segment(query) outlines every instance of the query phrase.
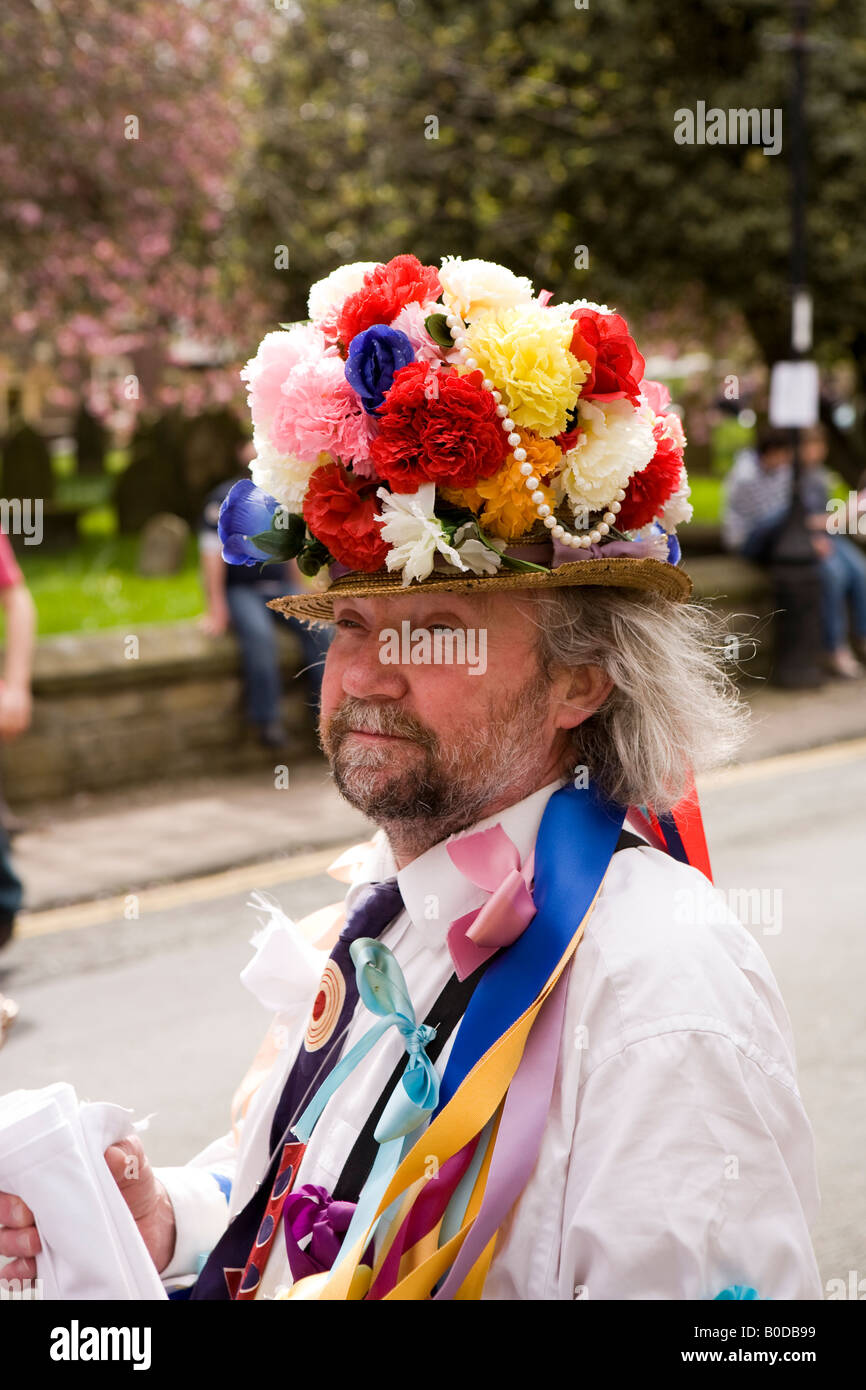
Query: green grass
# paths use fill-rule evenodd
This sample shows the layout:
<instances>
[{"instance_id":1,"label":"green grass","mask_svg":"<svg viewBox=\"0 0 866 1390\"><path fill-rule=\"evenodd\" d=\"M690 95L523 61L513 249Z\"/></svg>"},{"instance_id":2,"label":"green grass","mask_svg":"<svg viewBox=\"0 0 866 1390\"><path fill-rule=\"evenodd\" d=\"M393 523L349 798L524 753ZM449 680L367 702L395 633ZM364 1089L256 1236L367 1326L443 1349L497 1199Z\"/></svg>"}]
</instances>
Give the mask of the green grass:
<instances>
[{"instance_id":1,"label":"green grass","mask_svg":"<svg viewBox=\"0 0 866 1390\"><path fill-rule=\"evenodd\" d=\"M72 550L58 554L18 553L20 565L37 607L39 635L92 632L104 628L127 627L192 619L203 611L202 594L198 577L196 538L190 536L183 571L171 576L149 577L137 574L138 538L89 534Z\"/></svg>"},{"instance_id":2,"label":"green grass","mask_svg":"<svg viewBox=\"0 0 866 1390\"><path fill-rule=\"evenodd\" d=\"M719 477L694 475L689 477L691 491L690 500L694 509L693 523L716 525L720 523L722 496L722 481ZM687 528L683 528L683 534L687 535Z\"/></svg>"}]
</instances>

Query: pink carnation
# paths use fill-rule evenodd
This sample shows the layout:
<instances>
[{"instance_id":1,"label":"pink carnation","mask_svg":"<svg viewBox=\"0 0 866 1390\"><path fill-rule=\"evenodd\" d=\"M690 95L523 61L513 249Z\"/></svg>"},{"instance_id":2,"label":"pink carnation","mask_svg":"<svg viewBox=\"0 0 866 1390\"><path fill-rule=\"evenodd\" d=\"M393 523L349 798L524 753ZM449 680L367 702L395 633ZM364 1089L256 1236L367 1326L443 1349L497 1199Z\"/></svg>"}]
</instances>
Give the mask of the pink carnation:
<instances>
[{"instance_id":1,"label":"pink carnation","mask_svg":"<svg viewBox=\"0 0 866 1390\"><path fill-rule=\"evenodd\" d=\"M325 337L314 325L300 324L289 329L268 333L261 342L256 357L250 360L239 374L248 386L248 397L253 423L257 430L268 433L275 416L284 399L281 393L281 387L295 366L303 360L320 358L326 349Z\"/></svg>"},{"instance_id":2,"label":"pink carnation","mask_svg":"<svg viewBox=\"0 0 866 1390\"><path fill-rule=\"evenodd\" d=\"M279 451L307 461L314 461L325 450L345 463L352 462L360 474L369 456L371 443L378 429L375 420L364 411L358 397L346 379L343 360L336 355L320 357L300 362L292 369L281 388L281 400L275 414L270 432L271 441Z\"/></svg>"},{"instance_id":3,"label":"pink carnation","mask_svg":"<svg viewBox=\"0 0 866 1390\"><path fill-rule=\"evenodd\" d=\"M424 305L417 302L412 302L404 306L391 323L390 327L403 332L409 339L415 354L415 360L438 363L449 358L449 352L437 344L430 336L425 327L425 320L429 315L442 313L442 305L432 301ZM450 355L454 355L453 348Z\"/></svg>"}]
</instances>

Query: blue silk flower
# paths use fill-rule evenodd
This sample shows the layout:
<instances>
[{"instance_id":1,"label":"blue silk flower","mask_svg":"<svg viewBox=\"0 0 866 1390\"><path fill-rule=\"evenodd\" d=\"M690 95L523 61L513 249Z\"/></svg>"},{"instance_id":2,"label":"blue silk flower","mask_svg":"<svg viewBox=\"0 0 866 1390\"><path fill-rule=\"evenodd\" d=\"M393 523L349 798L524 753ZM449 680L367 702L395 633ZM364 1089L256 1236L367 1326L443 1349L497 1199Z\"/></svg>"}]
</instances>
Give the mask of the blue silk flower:
<instances>
[{"instance_id":1,"label":"blue silk flower","mask_svg":"<svg viewBox=\"0 0 866 1390\"><path fill-rule=\"evenodd\" d=\"M374 325L368 329L356 334L349 347L345 368L345 376L359 397L366 413L374 414L382 403L397 371L415 360L414 350L408 337L403 332L384 325Z\"/></svg>"},{"instance_id":2,"label":"blue silk flower","mask_svg":"<svg viewBox=\"0 0 866 1390\"><path fill-rule=\"evenodd\" d=\"M233 485L221 504L217 529L222 548L223 559L229 564L251 566L274 558L273 554L261 550L254 542L252 538L271 529L272 521L280 505L276 500L248 479L242 479Z\"/></svg>"}]
</instances>

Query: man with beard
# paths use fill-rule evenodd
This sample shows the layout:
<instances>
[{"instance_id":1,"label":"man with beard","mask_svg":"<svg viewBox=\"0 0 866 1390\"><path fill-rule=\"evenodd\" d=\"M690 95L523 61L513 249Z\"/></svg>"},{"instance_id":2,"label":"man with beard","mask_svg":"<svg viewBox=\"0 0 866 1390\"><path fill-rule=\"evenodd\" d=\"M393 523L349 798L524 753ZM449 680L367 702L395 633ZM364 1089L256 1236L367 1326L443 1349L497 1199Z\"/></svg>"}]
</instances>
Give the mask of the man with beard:
<instances>
[{"instance_id":1,"label":"man with beard","mask_svg":"<svg viewBox=\"0 0 866 1390\"><path fill-rule=\"evenodd\" d=\"M808 1231L818 1207L812 1136L797 1088L791 1030L767 959L711 884L692 775L729 758L743 733L739 700L722 668L716 619L692 603L672 529L686 494L681 429L618 315L591 305L557 307L502 267L445 258L441 272L400 256L386 265L343 267L310 293L311 324L269 336L246 372L260 444L252 483L239 483L224 503L219 530L227 560L298 553L301 568L329 564L328 590L274 601L280 612L333 625L322 685L319 735L339 792L379 827L371 841L331 866L352 876L344 902L298 926L276 910L244 979L279 1012L239 1096L235 1126L183 1168L150 1169L137 1138L108 1151L122 1188L125 1157L135 1154L138 1178L123 1189L165 1283L195 1276L193 1299L609 1299L820 1298L820 1283ZM300 479L314 390L333 380L322 429L345 408L345 378L376 425L339 416L361 464L322 460ZM383 658L385 640L407 622L413 634L485 635L486 666ZM39 1240L32 1214L0 1197L0 1249L29 1269ZM581 513L572 493L595 498Z\"/></svg>"}]
</instances>

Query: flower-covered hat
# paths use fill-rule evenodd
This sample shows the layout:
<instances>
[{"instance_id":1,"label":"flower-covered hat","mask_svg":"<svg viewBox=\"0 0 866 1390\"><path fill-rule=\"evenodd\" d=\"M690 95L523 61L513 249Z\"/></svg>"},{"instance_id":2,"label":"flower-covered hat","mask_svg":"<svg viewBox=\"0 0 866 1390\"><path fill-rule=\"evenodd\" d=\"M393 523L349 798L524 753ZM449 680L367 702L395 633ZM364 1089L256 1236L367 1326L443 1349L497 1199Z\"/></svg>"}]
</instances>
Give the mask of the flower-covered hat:
<instances>
[{"instance_id":1,"label":"flower-covered hat","mask_svg":"<svg viewBox=\"0 0 866 1390\"><path fill-rule=\"evenodd\" d=\"M346 264L311 287L307 320L268 334L243 372L254 424L252 480L236 484L222 506L219 527L226 562L248 564L296 558L304 575L329 567L328 590L276 599L271 604L288 615L330 621L335 596L389 594L411 586L466 591L483 587L531 588L579 584L653 589L679 601L688 597L692 584L682 569L675 529L691 517L682 426L664 385L644 379L644 360L619 313L585 301L558 304L500 264L445 256L439 270L411 255L399 255L387 263Z\"/></svg>"}]
</instances>

